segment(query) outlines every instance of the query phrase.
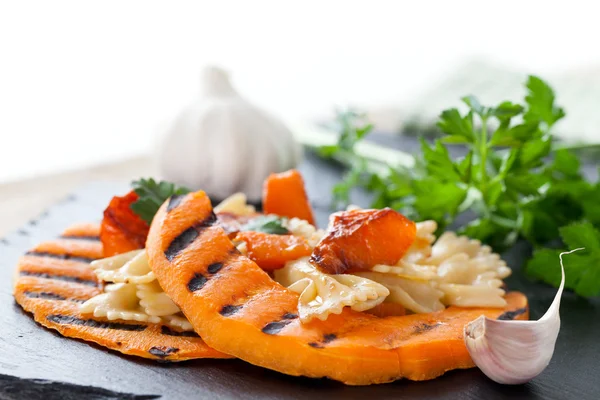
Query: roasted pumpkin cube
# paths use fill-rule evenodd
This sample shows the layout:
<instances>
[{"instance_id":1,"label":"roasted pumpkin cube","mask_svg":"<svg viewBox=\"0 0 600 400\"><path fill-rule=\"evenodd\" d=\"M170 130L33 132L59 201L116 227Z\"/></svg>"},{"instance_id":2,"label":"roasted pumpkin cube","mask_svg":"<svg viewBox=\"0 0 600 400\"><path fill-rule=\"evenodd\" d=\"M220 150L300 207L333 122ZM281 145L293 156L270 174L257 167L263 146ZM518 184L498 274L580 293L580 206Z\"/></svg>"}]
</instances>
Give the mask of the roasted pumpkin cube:
<instances>
[{"instance_id":1,"label":"roasted pumpkin cube","mask_svg":"<svg viewBox=\"0 0 600 400\"><path fill-rule=\"evenodd\" d=\"M247 231L238 233L235 240L246 242L247 256L257 264L264 270L269 271L282 268L286 262L310 255L312 250L307 241L302 237L290 235L283 235L271 234L260 232Z\"/></svg>"},{"instance_id":2,"label":"roasted pumpkin cube","mask_svg":"<svg viewBox=\"0 0 600 400\"><path fill-rule=\"evenodd\" d=\"M305 220L314 225L314 216L305 188L303 179L300 173L296 170L291 170L284 172L270 175L265 181L263 187L263 212L266 214L274 214L290 218L297 218Z\"/></svg>"},{"instance_id":3,"label":"roasted pumpkin cube","mask_svg":"<svg viewBox=\"0 0 600 400\"><path fill-rule=\"evenodd\" d=\"M133 190L124 196L114 196L105 210L101 225L100 236L103 246L103 251L104 257L107 257L138 249L144 248L149 229L148 224L131 210L131 204L138 200L138 196Z\"/></svg>"},{"instance_id":4,"label":"roasted pumpkin cube","mask_svg":"<svg viewBox=\"0 0 600 400\"><path fill-rule=\"evenodd\" d=\"M416 236L416 227L415 223L396 211L389 208L378 210L359 210L345 211L332 214L328 233L313 250L310 261L319 267L323 272L331 274L340 274L349 271L359 271L369 269L378 264L394 265L400 260L414 241Z\"/></svg>"}]
</instances>

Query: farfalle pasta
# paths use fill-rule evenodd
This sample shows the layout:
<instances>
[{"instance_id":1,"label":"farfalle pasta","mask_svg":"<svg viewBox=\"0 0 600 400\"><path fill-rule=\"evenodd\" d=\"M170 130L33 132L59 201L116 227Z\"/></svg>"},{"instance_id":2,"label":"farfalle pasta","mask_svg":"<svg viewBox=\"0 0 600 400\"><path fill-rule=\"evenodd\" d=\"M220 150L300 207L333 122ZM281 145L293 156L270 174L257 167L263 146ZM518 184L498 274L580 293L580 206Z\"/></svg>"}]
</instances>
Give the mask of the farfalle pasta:
<instances>
[{"instance_id":1,"label":"farfalle pasta","mask_svg":"<svg viewBox=\"0 0 600 400\"><path fill-rule=\"evenodd\" d=\"M143 321L153 323L160 323L187 331L193 330L191 325L174 302L166 295L158 283L148 263L147 255L145 250L136 250L111 257L92 262L94 272L100 280L111 283L104 288L104 293L91 298L81 305L80 309L82 313L91 314L97 317L104 317L110 320Z\"/></svg>"},{"instance_id":2,"label":"farfalle pasta","mask_svg":"<svg viewBox=\"0 0 600 400\"><path fill-rule=\"evenodd\" d=\"M117 283L108 285L104 288L105 292L88 300L81 305L80 311L85 314L91 314L95 317L105 317L109 320L141 321L155 323L161 323L161 317L148 315L143 309L139 307L139 300L136 294L136 285L132 284Z\"/></svg>"},{"instance_id":3,"label":"farfalle pasta","mask_svg":"<svg viewBox=\"0 0 600 400\"><path fill-rule=\"evenodd\" d=\"M303 258L298 260L287 263L285 267L274 272L275 279L283 285L300 294L298 309L299 316L302 322L308 322L314 318L325 320L331 314L340 314L344 307L348 306L356 311L364 311L374 307L379 304L391 293L382 285L360 276L344 274L334 275L328 275L318 270L315 266L308 262L308 258Z\"/></svg>"},{"instance_id":4,"label":"farfalle pasta","mask_svg":"<svg viewBox=\"0 0 600 400\"><path fill-rule=\"evenodd\" d=\"M325 234L325 231L321 229L317 229L314 225L310 224L308 221L297 218L293 218L289 219L284 219L284 226L289 230L292 235L299 236L305 238L310 246L314 248L318 242L322 239Z\"/></svg>"},{"instance_id":5,"label":"farfalle pasta","mask_svg":"<svg viewBox=\"0 0 600 400\"><path fill-rule=\"evenodd\" d=\"M457 235L453 232L445 232L436 241L434 233L438 225L433 221L417 222L417 237L408 252L395 266L377 265L372 268L372 272L360 273L360 275L382 284L392 292L385 301L400 304L412 312L419 313L435 311L451 305L466 307L502 307L506 306L505 292L502 288L502 280L512 273L498 254L492 252L489 246L482 245L480 241Z\"/></svg>"},{"instance_id":6,"label":"farfalle pasta","mask_svg":"<svg viewBox=\"0 0 600 400\"><path fill-rule=\"evenodd\" d=\"M214 213L229 213L234 214L240 216L249 216L255 214L256 210L254 206L247 204L247 198L245 194L241 193L236 193L225 199L214 208Z\"/></svg>"},{"instance_id":7,"label":"farfalle pasta","mask_svg":"<svg viewBox=\"0 0 600 400\"><path fill-rule=\"evenodd\" d=\"M443 233L436 241L437 225L435 221L424 221L416 224L416 239L397 265L375 265L368 271L356 272L352 275L329 275L321 273L318 269L303 260L287 264L285 269L275 272L275 279L300 294L299 307L304 316L303 322L315 316L323 320L331 313L340 313L344 303L352 303L349 298L337 295L335 290L327 290L322 282L337 281L331 287L339 289L340 276L357 276L385 287L389 292L388 296L381 293L377 298L378 304L382 302L399 304L412 313L426 313L443 310L446 306L479 307L504 307L506 303L502 280L512 272L500 257L478 241L450 232ZM323 237L321 233L305 221L295 221L290 225L299 227L297 231L305 237L312 235ZM370 302L358 302L352 308L366 310L376 305ZM307 272L311 277L318 277L322 281L314 280L314 285L305 280ZM321 291L326 296L326 300L314 301L317 296L321 296ZM331 307L332 311L328 311L326 307Z\"/></svg>"},{"instance_id":8,"label":"farfalle pasta","mask_svg":"<svg viewBox=\"0 0 600 400\"><path fill-rule=\"evenodd\" d=\"M147 257L144 250L136 250L125 253L95 261L90 264L94 268L96 276L102 281L116 283L132 283L136 284L153 282L156 279L148 264Z\"/></svg>"}]
</instances>

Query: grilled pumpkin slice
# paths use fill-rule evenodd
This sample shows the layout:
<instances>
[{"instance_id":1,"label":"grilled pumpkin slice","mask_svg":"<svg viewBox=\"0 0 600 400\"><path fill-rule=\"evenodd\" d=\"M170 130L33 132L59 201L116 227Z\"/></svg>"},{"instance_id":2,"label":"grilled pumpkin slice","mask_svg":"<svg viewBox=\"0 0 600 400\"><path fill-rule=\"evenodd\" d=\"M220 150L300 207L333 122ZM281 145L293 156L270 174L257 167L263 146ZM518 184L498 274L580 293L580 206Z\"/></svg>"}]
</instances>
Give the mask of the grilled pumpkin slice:
<instances>
[{"instance_id":1,"label":"grilled pumpkin slice","mask_svg":"<svg viewBox=\"0 0 600 400\"><path fill-rule=\"evenodd\" d=\"M92 224L80 224L68 228L59 239L42 243L24 255L19 261L14 290L15 299L25 311L32 313L35 320L42 325L56 330L65 336L86 340L126 354L166 361L179 361L197 358L226 358L230 357L207 346L195 332L181 332L162 325L125 321L112 321L81 314L78 307L81 303L102 292L101 286L89 265L90 262L103 256L102 244L99 240L100 226Z\"/></svg>"},{"instance_id":2,"label":"grilled pumpkin slice","mask_svg":"<svg viewBox=\"0 0 600 400\"><path fill-rule=\"evenodd\" d=\"M435 313L383 318L346 309L339 315L332 315L325 321L316 320L302 325L297 316L298 295L274 281L252 261L238 252L222 228L217 225L208 196L203 192L187 194L177 207L168 210L164 204L154 218L147 242L147 249L150 265L163 289L180 307L197 331L211 347L254 364L288 374L330 378L354 385L389 382L403 377L415 380L432 379L452 369L474 367L463 341L463 325L483 314L491 318L504 317L528 318L527 297L517 292L506 294L507 307L503 309L468 309L453 307Z\"/></svg>"}]
</instances>

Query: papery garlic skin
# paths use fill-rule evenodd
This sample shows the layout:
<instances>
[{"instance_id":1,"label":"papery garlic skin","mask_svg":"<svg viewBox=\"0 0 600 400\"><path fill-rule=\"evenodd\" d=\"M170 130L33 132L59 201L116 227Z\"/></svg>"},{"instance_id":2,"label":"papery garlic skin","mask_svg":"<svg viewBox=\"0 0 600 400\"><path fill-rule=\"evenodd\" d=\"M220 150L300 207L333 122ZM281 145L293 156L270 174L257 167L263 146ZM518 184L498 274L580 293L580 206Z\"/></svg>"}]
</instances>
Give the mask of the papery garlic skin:
<instances>
[{"instance_id":1,"label":"papery garlic skin","mask_svg":"<svg viewBox=\"0 0 600 400\"><path fill-rule=\"evenodd\" d=\"M215 67L208 67L203 71L202 80L203 87L200 98L181 112L162 136L157 149L159 169L162 178L193 189L203 189L213 198L223 199L235 192L244 192L252 203L260 200L263 180L271 173L284 171L295 167L300 161L302 154L302 148L295 140L291 132L283 123L241 97L232 86L225 71Z\"/></svg>"},{"instance_id":2,"label":"papery garlic skin","mask_svg":"<svg viewBox=\"0 0 600 400\"><path fill-rule=\"evenodd\" d=\"M466 325L464 329L464 341L473 361L490 379L502 384L521 384L529 381L541 373L548 365L553 355L556 342L560 328L560 320L559 311L561 296L564 288L565 278L562 256L583 249L577 249L560 254L560 263L562 276L560 285L556 295L551 305L545 314L537 321L516 321L489 319L483 315Z\"/></svg>"}]
</instances>

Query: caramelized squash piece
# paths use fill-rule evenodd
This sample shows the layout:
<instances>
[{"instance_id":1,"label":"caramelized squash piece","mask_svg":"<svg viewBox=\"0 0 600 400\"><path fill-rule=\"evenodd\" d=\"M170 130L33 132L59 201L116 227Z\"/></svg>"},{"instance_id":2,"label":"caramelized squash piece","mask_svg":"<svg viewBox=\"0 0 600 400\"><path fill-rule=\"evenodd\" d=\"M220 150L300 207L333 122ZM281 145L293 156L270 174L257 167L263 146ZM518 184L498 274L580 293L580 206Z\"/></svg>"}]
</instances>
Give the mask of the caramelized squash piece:
<instances>
[{"instance_id":1,"label":"caramelized squash piece","mask_svg":"<svg viewBox=\"0 0 600 400\"><path fill-rule=\"evenodd\" d=\"M117 196L113 197L105 211L101 226L100 237L104 250L104 257L107 257L138 249L144 248L149 228L147 223L143 220L131 210L130 205L138 200L138 196L133 190L126 195L121 197Z\"/></svg>"},{"instance_id":2,"label":"caramelized squash piece","mask_svg":"<svg viewBox=\"0 0 600 400\"><path fill-rule=\"evenodd\" d=\"M303 179L300 173L296 170L290 170L276 174L272 174L265 180L263 188L263 212L266 214L274 214L290 218L297 218L308 221L310 224L315 225L314 215L306 192Z\"/></svg>"},{"instance_id":3,"label":"caramelized squash piece","mask_svg":"<svg viewBox=\"0 0 600 400\"><path fill-rule=\"evenodd\" d=\"M247 256L259 265L263 270L270 271L281 268L285 265L286 262L298 259L310 255L312 250L305 238L291 235L280 235L257 232L248 231L238 233L235 240L245 242L247 249Z\"/></svg>"},{"instance_id":4,"label":"caramelized squash piece","mask_svg":"<svg viewBox=\"0 0 600 400\"><path fill-rule=\"evenodd\" d=\"M313 251L310 261L316 265L324 272L330 274L341 274L347 271L357 271L370 269L377 264L394 265L400 260L414 241L416 236L416 224L401 214L389 208L378 210L356 210L339 212L331 215L330 228L327 234L317 245Z\"/></svg>"},{"instance_id":5,"label":"caramelized squash piece","mask_svg":"<svg viewBox=\"0 0 600 400\"><path fill-rule=\"evenodd\" d=\"M298 317L298 295L274 281L253 261L237 252L227 235L217 224L208 198L204 192L190 193L182 205L168 213L164 204L154 218L148 238L147 249L150 264L162 288L182 310L194 327L209 346L257 365L295 376L326 377L354 385L363 385L387 382L402 378L417 380L432 379L454 369L474 367L463 340L463 329L465 324L480 316L528 319L527 298L520 293L514 292L506 294L506 308L466 308L452 307L439 312L382 318L345 308L340 315L332 315L325 321L315 320L302 325Z\"/></svg>"}]
</instances>

